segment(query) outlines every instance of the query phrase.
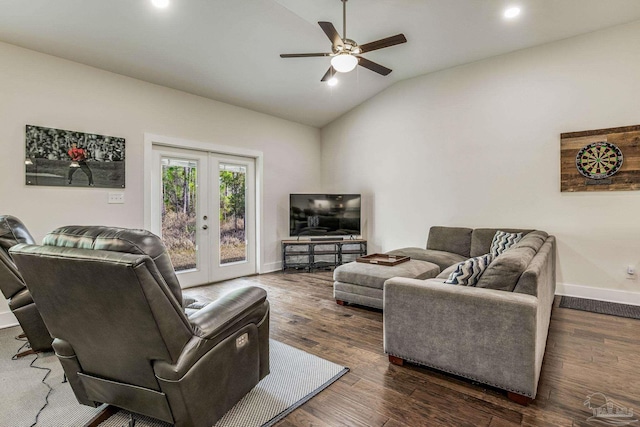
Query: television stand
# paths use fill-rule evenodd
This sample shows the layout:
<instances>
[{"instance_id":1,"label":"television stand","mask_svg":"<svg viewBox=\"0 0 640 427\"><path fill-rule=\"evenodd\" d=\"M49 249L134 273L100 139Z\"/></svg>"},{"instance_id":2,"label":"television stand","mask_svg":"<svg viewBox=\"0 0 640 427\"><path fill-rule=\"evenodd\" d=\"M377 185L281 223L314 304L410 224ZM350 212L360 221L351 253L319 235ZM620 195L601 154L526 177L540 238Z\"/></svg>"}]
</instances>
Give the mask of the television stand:
<instances>
[{"instance_id":1,"label":"television stand","mask_svg":"<svg viewBox=\"0 0 640 427\"><path fill-rule=\"evenodd\" d=\"M316 269L329 268L334 268L342 264L355 261L357 257L362 256L367 254L367 240L361 239L343 240L341 235L340 239L336 238L319 240L282 240L282 271L284 272L289 269L311 271Z\"/></svg>"},{"instance_id":2,"label":"television stand","mask_svg":"<svg viewBox=\"0 0 640 427\"><path fill-rule=\"evenodd\" d=\"M323 236L321 237L310 237L310 241L329 241L344 240L344 237L342 236Z\"/></svg>"}]
</instances>

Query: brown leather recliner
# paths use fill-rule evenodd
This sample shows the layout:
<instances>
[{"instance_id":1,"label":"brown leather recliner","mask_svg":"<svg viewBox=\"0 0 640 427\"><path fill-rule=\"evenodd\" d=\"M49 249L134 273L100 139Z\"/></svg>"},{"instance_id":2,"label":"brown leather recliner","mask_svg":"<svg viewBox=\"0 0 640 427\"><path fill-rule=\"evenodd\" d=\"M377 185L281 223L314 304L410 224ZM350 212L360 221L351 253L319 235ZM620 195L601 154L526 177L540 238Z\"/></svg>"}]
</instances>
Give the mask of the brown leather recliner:
<instances>
[{"instance_id":1,"label":"brown leather recliner","mask_svg":"<svg viewBox=\"0 0 640 427\"><path fill-rule=\"evenodd\" d=\"M52 339L28 290L21 275L8 251L13 246L20 243L34 244L34 240L22 222L13 216L5 215L0 215L0 289L8 301L9 307L17 319L34 352L51 350ZM32 353L28 351L19 355L24 355Z\"/></svg>"},{"instance_id":2,"label":"brown leather recliner","mask_svg":"<svg viewBox=\"0 0 640 427\"><path fill-rule=\"evenodd\" d=\"M79 402L91 406L106 403L172 423L179 427L210 427L261 380L269 371L269 306L264 289L252 287L235 290L188 316L182 307L181 291L164 247L158 237L146 231L104 227L71 226L57 229L45 238L42 246L21 244L13 247L11 253L29 288L54 339L53 346Z\"/></svg>"}]
</instances>

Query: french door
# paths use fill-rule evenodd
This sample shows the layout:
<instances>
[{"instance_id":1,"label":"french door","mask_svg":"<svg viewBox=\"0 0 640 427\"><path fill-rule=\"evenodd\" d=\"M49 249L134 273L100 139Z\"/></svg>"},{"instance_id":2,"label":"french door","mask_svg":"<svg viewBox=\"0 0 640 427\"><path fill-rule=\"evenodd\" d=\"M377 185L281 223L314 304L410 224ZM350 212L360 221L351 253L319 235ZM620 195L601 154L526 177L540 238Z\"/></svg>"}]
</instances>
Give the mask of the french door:
<instances>
[{"instance_id":1,"label":"french door","mask_svg":"<svg viewBox=\"0 0 640 427\"><path fill-rule=\"evenodd\" d=\"M167 247L182 287L188 287L257 273L256 271L255 161L251 158L238 157L201 151L153 145L151 231L160 236Z\"/></svg>"}]
</instances>

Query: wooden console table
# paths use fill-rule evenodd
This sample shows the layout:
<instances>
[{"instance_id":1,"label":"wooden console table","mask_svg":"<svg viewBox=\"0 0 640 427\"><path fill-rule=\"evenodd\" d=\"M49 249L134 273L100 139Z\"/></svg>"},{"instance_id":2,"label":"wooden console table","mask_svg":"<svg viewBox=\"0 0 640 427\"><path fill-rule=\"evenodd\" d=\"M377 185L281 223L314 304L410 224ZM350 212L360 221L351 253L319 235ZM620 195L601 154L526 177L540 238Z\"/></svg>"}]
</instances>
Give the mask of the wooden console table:
<instances>
[{"instance_id":1,"label":"wooden console table","mask_svg":"<svg viewBox=\"0 0 640 427\"><path fill-rule=\"evenodd\" d=\"M288 269L302 269L306 271L310 271L321 268L336 267L344 263L355 261L357 257L362 256L367 254L367 240L361 239L352 239L350 240L282 240L282 271L284 272Z\"/></svg>"}]
</instances>

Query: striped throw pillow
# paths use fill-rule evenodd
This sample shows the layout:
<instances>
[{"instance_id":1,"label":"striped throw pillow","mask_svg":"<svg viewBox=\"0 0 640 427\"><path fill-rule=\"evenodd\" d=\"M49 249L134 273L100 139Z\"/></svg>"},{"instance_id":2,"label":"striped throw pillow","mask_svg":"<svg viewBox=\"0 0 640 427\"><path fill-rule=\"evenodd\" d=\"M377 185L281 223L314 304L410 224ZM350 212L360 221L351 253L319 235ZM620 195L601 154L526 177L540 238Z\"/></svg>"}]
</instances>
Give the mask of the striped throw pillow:
<instances>
[{"instance_id":1,"label":"striped throw pillow","mask_svg":"<svg viewBox=\"0 0 640 427\"><path fill-rule=\"evenodd\" d=\"M494 258L490 253L477 257L471 258L458 264L454 271L450 275L444 283L468 286L475 286L482 274Z\"/></svg>"},{"instance_id":2,"label":"striped throw pillow","mask_svg":"<svg viewBox=\"0 0 640 427\"><path fill-rule=\"evenodd\" d=\"M490 250L490 254L496 257L514 245L522 239L523 233L511 233L498 230L493 238Z\"/></svg>"}]
</instances>

